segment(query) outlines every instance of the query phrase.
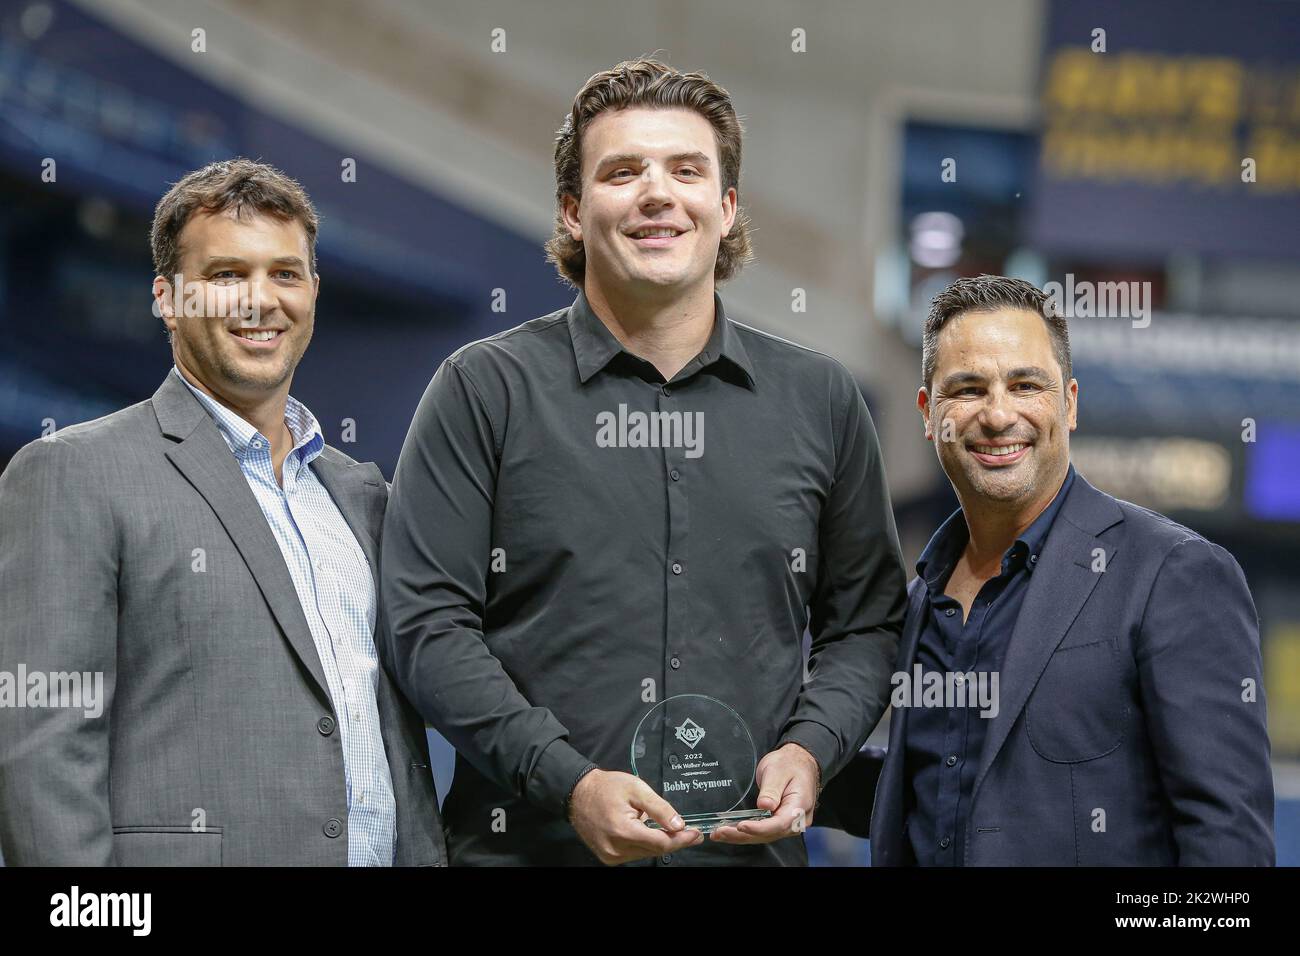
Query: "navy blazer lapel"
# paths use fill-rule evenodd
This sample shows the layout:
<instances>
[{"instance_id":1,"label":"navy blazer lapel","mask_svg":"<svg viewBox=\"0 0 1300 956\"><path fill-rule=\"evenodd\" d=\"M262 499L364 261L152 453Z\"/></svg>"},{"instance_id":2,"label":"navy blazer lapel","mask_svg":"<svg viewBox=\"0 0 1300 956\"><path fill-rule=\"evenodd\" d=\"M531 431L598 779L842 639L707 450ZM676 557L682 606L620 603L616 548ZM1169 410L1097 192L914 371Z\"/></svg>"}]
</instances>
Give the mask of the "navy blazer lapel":
<instances>
[{"instance_id":1,"label":"navy blazer lapel","mask_svg":"<svg viewBox=\"0 0 1300 956\"><path fill-rule=\"evenodd\" d=\"M171 462L209 504L243 558L292 649L315 680L324 701L330 701L326 680L317 650L279 546L246 479L214 421L182 381L170 373L151 401L163 433L180 442L165 453Z\"/></svg>"},{"instance_id":2,"label":"navy blazer lapel","mask_svg":"<svg viewBox=\"0 0 1300 956\"><path fill-rule=\"evenodd\" d=\"M908 596L907 612L896 664L896 670L910 673L918 648L924 624L923 610L925 603L925 582L918 577L913 579Z\"/></svg>"},{"instance_id":3,"label":"navy blazer lapel","mask_svg":"<svg viewBox=\"0 0 1300 956\"><path fill-rule=\"evenodd\" d=\"M889 737L885 760L874 794L870 828L873 859L891 866L899 861L888 858L901 851L902 817L904 802L903 779L907 707L896 707L891 710ZM925 583L918 578L913 580L909 590L907 611L895 671L908 673L915 658L924 623Z\"/></svg>"},{"instance_id":4,"label":"navy blazer lapel","mask_svg":"<svg viewBox=\"0 0 1300 956\"><path fill-rule=\"evenodd\" d=\"M1005 653L999 680L999 708L982 747L973 794L977 795L987 773L1043 671L1104 572L1093 570L1097 549L1103 549L1106 571L1111 571L1117 550L1114 545L1103 545L1097 535L1124 518L1114 500L1095 489L1076 473L1070 492L1048 534Z\"/></svg>"}]
</instances>

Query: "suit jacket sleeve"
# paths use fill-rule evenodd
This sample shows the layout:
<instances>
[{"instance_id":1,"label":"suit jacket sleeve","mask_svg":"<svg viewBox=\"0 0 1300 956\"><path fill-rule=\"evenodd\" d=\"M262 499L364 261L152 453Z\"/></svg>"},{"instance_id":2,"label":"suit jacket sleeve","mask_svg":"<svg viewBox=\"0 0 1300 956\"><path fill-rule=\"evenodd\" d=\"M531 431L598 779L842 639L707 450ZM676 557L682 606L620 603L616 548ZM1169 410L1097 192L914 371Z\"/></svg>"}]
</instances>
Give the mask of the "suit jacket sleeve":
<instances>
[{"instance_id":1,"label":"suit jacket sleeve","mask_svg":"<svg viewBox=\"0 0 1300 956\"><path fill-rule=\"evenodd\" d=\"M1137 653L1142 705L1163 788L1171 804L1180 865L1248 866L1275 863L1273 829L1273 793L1257 614L1241 568L1227 550L1201 539L1189 538L1174 546L1157 574L1143 619Z\"/></svg>"},{"instance_id":2,"label":"suit jacket sleeve","mask_svg":"<svg viewBox=\"0 0 1300 956\"><path fill-rule=\"evenodd\" d=\"M838 385L835 476L820 519L818 584L811 601L811 646L807 678L780 742L799 743L817 759L824 784L857 753L889 703L890 680L906 608L906 581L877 437L868 409L851 376L844 372Z\"/></svg>"},{"instance_id":3,"label":"suit jacket sleeve","mask_svg":"<svg viewBox=\"0 0 1300 956\"><path fill-rule=\"evenodd\" d=\"M531 705L485 643L483 630L497 466L496 439L491 414L467 374L450 358L440 367L420 403L399 458L382 532L382 594L390 624L380 649L400 687L417 708L480 772L508 791L562 816L574 785L591 763L567 742L568 731L547 708Z\"/></svg>"},{"instance_id":4,"label":"suit jacket sleeve","mask_svg":"<svg viewBox=\"0 0 1300 956\"><path fill-rule=\"evenodd\" d=\"M27 673L76 672L102 676L103 698L90 707L86 697L76 706L0 706L0 848L8 865L103 865L113 863L109 788L110 716L115 679L118 557L116 532L104 474L97 473L91 458L56 435L24 447L0 477L0 591L0 669L16 675L21 665Z\"/></svg>"}]
</instances>

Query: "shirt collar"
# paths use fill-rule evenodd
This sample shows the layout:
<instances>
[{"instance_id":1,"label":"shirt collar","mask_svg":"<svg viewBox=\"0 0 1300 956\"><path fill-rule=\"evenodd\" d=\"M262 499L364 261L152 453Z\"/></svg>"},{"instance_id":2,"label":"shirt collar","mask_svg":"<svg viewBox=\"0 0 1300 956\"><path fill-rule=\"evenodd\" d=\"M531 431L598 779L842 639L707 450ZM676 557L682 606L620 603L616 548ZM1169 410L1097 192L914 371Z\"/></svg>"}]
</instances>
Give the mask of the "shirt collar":
<instances>
[{"instance_id":1,"label":"shirt collar","mask_svg":"<svg viewBox=\"0 0 1300 956\"><path fill-rule=\"evenodd\" d=\"M1072 463L1068 466L1066 476L1058 492L1051 502L1017 540L1024 545L1028 555L1026 566L1032 573L1036 565L1056 516L1061 509L1074 479L1075 471Z\"/></svg>"},{"instance_id":2,"label":"shirt collar","mask_svg":"<svg viewBox=\"0 0 1300 956\"><path fill-rule=\"evenodd\" d=\"M254 426L189 382L177 367L173 366L173 372L195 396L213 419L226 443L237 459L244 460L250 452L265 449L269 454L270 442ZM308 464L323 450L324 442L318 422L308 408L291 396L286 396L285 422L295 442L290 453L298 452L300 464Z\"/></svg>"},{"instance_id":3,"label":"shirt collar","mask_svg":"<svg viewBox=\"0 0 1300 956\"><path fill-rule=\"evenodd\" d=\"M568 324L581 381L583 385L621 353L630 355L590 307L584 293L579 293L568 313ZM743 374L751 388L756 384L752 364L734 324L727 319L722 301L715 291L715 319L713 329L703 351L682 370L689 375L720 360L726 360Z\"/></svg>"},{"instance_id":4,"label":"shirt collar","mask_svg":"<svg viewBox=\"0 0 1300 956\"><path fill-rule=\"evenodd\" d=\"M922 553L916 564L917 575L929 585L933 586L945 580L969 539L969 531L962 510L958 509L938 529ZM1070 462L1064 481L1052 501L1004 553L1001 572L1006 573L1017 554L1024 555L1023 567L1030 572L1034 570L1051 527L1067 496L1075 475L1074 465Z\"/></svg>"}]
</instances>

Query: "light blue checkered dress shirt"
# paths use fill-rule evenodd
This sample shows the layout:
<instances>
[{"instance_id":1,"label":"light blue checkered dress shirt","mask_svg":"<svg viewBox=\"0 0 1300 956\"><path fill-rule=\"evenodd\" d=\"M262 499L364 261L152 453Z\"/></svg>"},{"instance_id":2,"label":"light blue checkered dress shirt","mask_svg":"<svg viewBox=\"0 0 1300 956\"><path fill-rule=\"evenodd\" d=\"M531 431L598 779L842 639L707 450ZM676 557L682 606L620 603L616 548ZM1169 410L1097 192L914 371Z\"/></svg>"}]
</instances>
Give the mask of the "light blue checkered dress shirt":
<instances>
[{"instance_id":1,"label":"light blue checkered dress shirt","mask_svg":"<svg viewBox=\"0 0 1300 956\"><path fill-rule=\"evenodd\" d=\"M189 383L175 366L173 371L208 410L237 461L279 545L320 658L341 734L348 808L348 866L392 866L396 848L396 808L377 707L378 660L373 638L376 614L376 595L369 562L338 508L309 465L325 446L318 423L310 411L291 396L287 399L285 419L295 444L283 463L283 488L276 482L269 441L250 424Z\"/></svg>"}]
</instances>

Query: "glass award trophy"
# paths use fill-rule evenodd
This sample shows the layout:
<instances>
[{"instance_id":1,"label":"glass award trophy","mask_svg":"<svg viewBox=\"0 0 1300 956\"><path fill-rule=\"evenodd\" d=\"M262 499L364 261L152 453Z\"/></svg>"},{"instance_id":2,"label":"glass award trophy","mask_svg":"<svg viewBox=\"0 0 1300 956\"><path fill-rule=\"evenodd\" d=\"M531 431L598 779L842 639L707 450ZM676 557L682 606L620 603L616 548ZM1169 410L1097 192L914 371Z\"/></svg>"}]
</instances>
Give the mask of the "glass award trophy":
<instances>
[{"instance_id":1,"label":"glass award trophy","mask_svg":"<svg viewBox=\"0 0 1300 956\"><path fill-rule=\"evenodd\" d=\"M632 772L674 806L686 825L707 833L745 820L770 817L772 812L758 809L739 809L754 785L758 755L749 729L734 709L712 697L695 694L672 696L654 705L641 719L633 735L631 750ZM660 824L646 819L646 826L658 829Z\"/></svg>"}]
</instances>

